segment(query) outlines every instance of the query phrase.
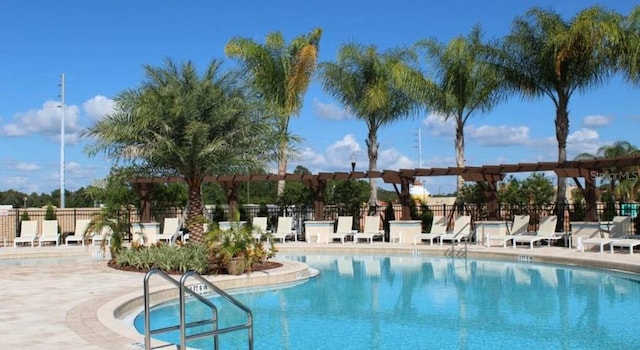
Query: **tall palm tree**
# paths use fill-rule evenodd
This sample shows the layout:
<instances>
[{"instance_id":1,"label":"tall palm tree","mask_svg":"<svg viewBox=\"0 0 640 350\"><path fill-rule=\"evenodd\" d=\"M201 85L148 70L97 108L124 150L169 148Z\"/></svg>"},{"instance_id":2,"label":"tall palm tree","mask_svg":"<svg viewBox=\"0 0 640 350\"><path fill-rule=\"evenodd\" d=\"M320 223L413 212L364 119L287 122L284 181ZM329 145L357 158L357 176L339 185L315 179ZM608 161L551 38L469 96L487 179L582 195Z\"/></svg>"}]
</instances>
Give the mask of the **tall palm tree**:
<instances>
[{"instance_id":1,"label":"tall palm tree","mask_svg":"<svg viewBox=\"0 0 640 350\"><path fill-rule=\"evenodd\" d=\"M380 54L375 46L365 46L354 43L348 43L340 47L336 62L325 62L320 64L319 69L323 88L335 98L352 113L367 124L368 130L367 144L369 163L369 171L377 170L378 149L379 145L377 135L379 129L384 125L391 124L400 118L408 116L418 108L418 103L399 87L394 76L396 70L406 69L406 63L411 59L411 51L393 48ZM369 201L369 206L377 206L377 184L375 178L369 178L371 190Z\"/></svg>"},{"instance_id":2,"label":"tall palm tree","mask_svg":"<svg viewBox=\"0 0 640 350\"><path fill-rule=\"evenodd\" d=\"M622 168L614 167L606 170L600 177L602 181L608 183L610 192L621 201L630 196L632 191L637 188L637 167L632 167ZM637 147L626 141L617 141L613 144L600 147L595 154L585 153L578 154L575 158L577 160L586 159L613 158L637 155L640 151Z\"/></svg>"},{"instance_id":3,"label":"tall palm tree","mask_svg":"<svg viewBox=\"0 0 640 350\"><path fill-rule=\"evenodd\" d=\"M465 155L464 128L469 118L476 113L484 113L489 111L500 101L501 93L500 86L502 82L493 66L488 64L484 60L484 44L481 39L481 28L477 25L466 38L462 36L454 38L446 45L434 39L423 40L416 44L417 50L424 50L426 54L427 70L434 75L430 79L418 74L409 75L414 78L402 80L414 93L418 93L418 98L423 101L428 109L455 121L455 141L456 167L465 167ZM464 185L463 177L458 176L456 190L460 191Z\"/></svg>"},{"instance_id":4,"label":"tall palm tree","mask_svg":"<svg viewBox=\"0 0 640 350\"><path fill-rule=\"evenodd\" d=\"M556 109L555 122L556 137L558 145L558 162L566 161L567 138L569 131L569 100L576 91L584 91L602 85L613 72L615 57L619 52L619 43L622 37L621 26L622 16L598 6L594 6L583 10L567 22L556 12L535 7L529 10L525 15L514 20L511 32L495 48L490 54L489 61L499 68L508 85L508 91L519 94L526 98L535 99L545 96L551 99ZM558 177L556 203L563 205L566 201L566 184L564 178Z\"/></svg>"},{"instance_id":5,"label":"tall palm tree","mask_svg":"<svg viewBox=\"0 0 640 350\"><path fill-rule=\"evenodd\" d=\"M225 52L229 58L237 58L252 77L252 84L258 94L270 106L272 114L277 118L276 131L278 143L276 154L276 158L278 162L278 175L285 175L287 167L288 154L292 149L292 144L300 141L299 137L290 133L288 129L290 118L299 114L303 104L303 98L309 86L316 65L319 49L319 43L322 32L318 27L307 34L296 37L287 45L280 32L269 33L264 44L258 43L251 39L245 38L233 38L226 45ZM283 193L285 183L282 179L278 184L278 197Z\"/></svg>"},{"instance_id":6,"label":"tall palm tree","mask_svg":"<svg viewBox=\"0 0 640 350\"><path fill-rule=\"evenodd\" d=\"M258 115L259 105L254 105L237 74L221 71L222 62L214 59L200 77L191 62L186 62L179 67L168 58L165 67L144 66L146 77L139 88L124 91L116 99L117 107L115 112L97 123L85 133L96 141L86 149L91 157L102 152L117 162L124 161L137 166L142 174L183 176L189 191L187 220L193 241L203 242L202 217L204 209L201 190L205 176L235 172L261 162L263 149L269 148L269 125Z\"/></svg>"},{"instance_id":7,"label":"tall palm tree","mask_svg":"<svg viewBox=\"0 0 640 350\"><path fill-rule=\"evenodd\" d=\"M636 84L640 82L640 6L636 6L631 10L630 14L626 17L624 22L625 38L623 45L623 53L620 57L620 65L623 72L629 80Z\"/></svg>"}]
</instances>

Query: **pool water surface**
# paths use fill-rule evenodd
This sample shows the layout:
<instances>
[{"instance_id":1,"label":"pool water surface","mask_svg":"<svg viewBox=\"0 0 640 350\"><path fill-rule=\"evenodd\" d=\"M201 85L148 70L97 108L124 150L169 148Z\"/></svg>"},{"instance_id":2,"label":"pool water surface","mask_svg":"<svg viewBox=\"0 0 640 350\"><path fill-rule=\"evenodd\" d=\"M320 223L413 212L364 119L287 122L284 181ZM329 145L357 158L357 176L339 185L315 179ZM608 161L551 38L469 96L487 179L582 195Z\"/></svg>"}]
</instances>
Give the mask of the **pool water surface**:
<instances>
[{"instance_id":1,"label":"pool water surface","mask_svg":"<svg viewBox=\"0 0 640 350\"><path fill-rule=\"evenodd\" d=\"M271 288L242 292L233 295L252 310L254 319L254 349L454 349L635 349L640 343L640 282L635 275L599 270L507 261L474 260L421 256L351 256L299 255L285 258L304 262L321 271L320 275L304 283L286 288ZM152 309L151 329L178 324L178 302L169 302ZM211 298L219 306L220 328L245 322L245 316L217 298ZM220 336L220 349L234 349L247 348L246 330ZM209 318L210 312L199 303L189 303L187 307L188 321ZM207 349L213 348L211 338L188 342L189 347ZM162 340L179 343L178 332L156 336ZM143 317L140 313L133 322L137 330L144 334Z\"/></svg>"}]
</instances>

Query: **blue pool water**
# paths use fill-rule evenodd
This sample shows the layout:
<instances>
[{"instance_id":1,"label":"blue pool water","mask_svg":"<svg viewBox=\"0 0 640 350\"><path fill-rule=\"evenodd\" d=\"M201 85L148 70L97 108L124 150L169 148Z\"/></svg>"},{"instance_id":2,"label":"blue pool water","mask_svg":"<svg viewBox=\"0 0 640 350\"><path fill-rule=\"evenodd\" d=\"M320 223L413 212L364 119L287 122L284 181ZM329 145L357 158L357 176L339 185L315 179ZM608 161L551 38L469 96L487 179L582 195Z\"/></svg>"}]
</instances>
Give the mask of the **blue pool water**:
<instances>
[{"instance_id":1,"label":"blue pool water","mask_svg":"<svg viewBox=\"0 0 640 350\"><path fill-rule=\"evenodd\" d=\"M322 272L319 276L304 283L289 287L248 291L234 295L253 310L255 349L602 349L631 349L640 347L640 281L633 275L605 271L528 263L412 256L335 256L309 255L286 257L305 262ZM152 310L152 329L178 323L177 303L165 303ZM242 323L246 317L216 298L212 298L220 307L221 327ZM247 349L246 331L220 336L220 349ZM198 303L189 303L186 309L191 320L209 318L210 312ZM190 347L212 349L211 339L188 342ZM178 343L178 333L159 335L158 339ZM134 322L136 329L144 334L143 315L138 315Z\"/></svg>"}]
</instances>

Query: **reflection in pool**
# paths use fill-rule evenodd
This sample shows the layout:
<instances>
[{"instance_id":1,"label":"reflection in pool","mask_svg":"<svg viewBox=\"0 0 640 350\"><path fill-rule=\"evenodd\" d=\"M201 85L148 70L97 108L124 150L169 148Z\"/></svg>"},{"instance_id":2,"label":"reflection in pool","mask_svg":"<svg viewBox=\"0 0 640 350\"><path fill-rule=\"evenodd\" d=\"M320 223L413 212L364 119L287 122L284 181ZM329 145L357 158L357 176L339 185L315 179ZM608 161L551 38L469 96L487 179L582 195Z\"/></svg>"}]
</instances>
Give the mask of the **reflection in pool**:
<instances>
[{"instance_id":1,"label":"reflection in pool","mask_svg":"<svg viewBox=\"0 0 640 350\"><path fill-rule=\"evenodd\" d=\"M322 272L318 277L290 288L277 288L240 293L235 296L253 310L255 349L389 349L393 348L444 349L533 349L551 348L574 349L631 349L640 344L640 282L632 275L605 271L528 263L412 256L340 256L309 255L285 257L305 262ZM177 303L168 303L152 310L152 329L177 323ZM243 323L243 315L214 298L220 305L221 326ZM221 336L221 349L246 348L246 331ZM202 319L211 315L198 303L190 303L187 309L190 320ZM211 339L189 342L192 347L211 348ZM178 343L177 332L157 338ZM142 315L135 319L136 328L144 333Z\"/></svg>"}]
</instances>

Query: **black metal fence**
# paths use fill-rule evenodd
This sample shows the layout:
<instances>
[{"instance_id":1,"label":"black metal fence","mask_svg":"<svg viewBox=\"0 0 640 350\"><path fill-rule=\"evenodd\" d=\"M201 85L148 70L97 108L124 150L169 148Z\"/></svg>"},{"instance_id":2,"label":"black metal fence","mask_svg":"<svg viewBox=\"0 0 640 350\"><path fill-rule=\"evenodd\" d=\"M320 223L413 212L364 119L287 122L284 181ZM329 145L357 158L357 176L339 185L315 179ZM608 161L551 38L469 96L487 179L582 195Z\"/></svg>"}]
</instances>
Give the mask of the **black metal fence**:
<instances>
[{"instance_id":1,"label":"black metal fence","mask_svg":"<svg viewBox=\"0 0 640 350\"><path fill-rule=\"evenodd\" d=\"M555 205L538 205L518 206L500 204L498 210L498 220L512 220L515 215L527 214L531 217L530 230L536 230L540 217L562 213L559 217L559 230L569 232L571 221L584 221L585 211L582 205L567 204L560 208ZM275 205L244 205L239 210L239 221L250 221L254 216L268 216L268 228L273 230L276 226L278 216L290 216L294 218L294 227L299 234L298 239L304 240L304 222L315 218L313 207L299 207L295 206L283 207ZM457 205L438 204L413 207L411 219L422 220L426 230L430 225L429 218L436 214L452 218L461 215L471 215L472 222L485 220L489 217L486 205L469 204ZM41 222L46 216L46 209L19 209L0 210L0 243L7 244L20 234L20 220L27 218ZM632 217L631 233L640 232L640 203L598 203L597 208L598 218L602 221L610 221L614 216L624 215ZM55 215L59 223L63 236L74 232L77 219L89 219L100 212L100 208L68 208L56 210ZM344 206L328 205L324 208L324 220L335 221L340 214L354 216L354 229L360 228L366 215L371 214L369 206L362 206L357 214L351 213ZM206 206L206 219L212 222L227 221L229 217L228 207L224 205L218 206ZM402 206L395 203L391 208L392 214L387 207L376 207L376 213L382 216L384 223L388 219L400 219L402 215ZM179 217L184 214L180 208L153 212L153 219L161 224L166 217ZM138 222L140 215L135 209L121 211L120 216L130 223ZM125 238L131 239L130 231Z\"/></svg>"}]
</instances>

